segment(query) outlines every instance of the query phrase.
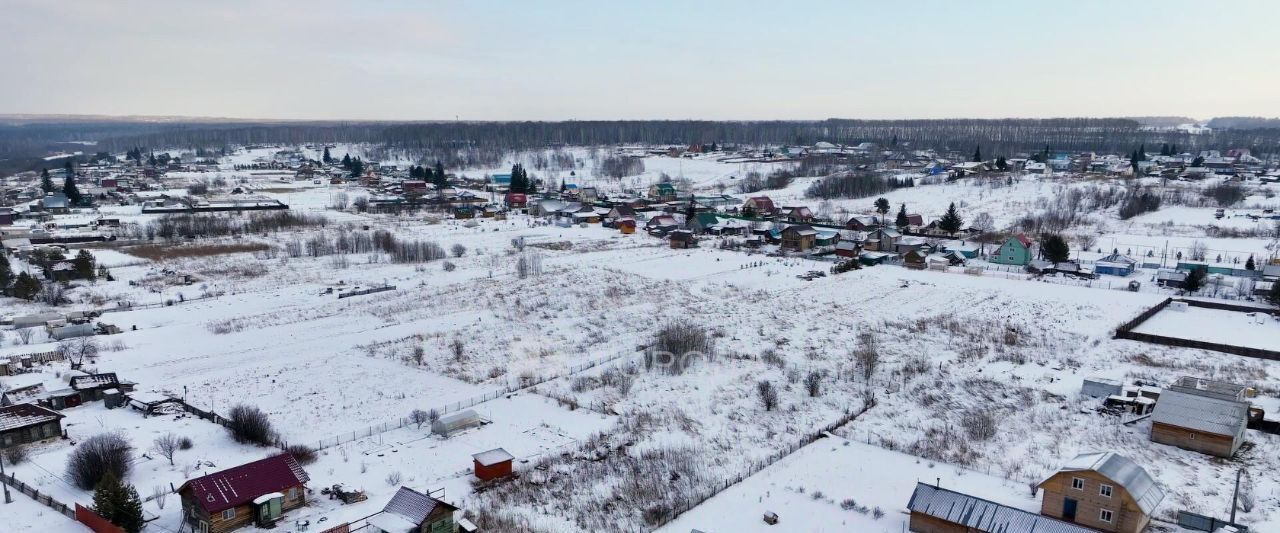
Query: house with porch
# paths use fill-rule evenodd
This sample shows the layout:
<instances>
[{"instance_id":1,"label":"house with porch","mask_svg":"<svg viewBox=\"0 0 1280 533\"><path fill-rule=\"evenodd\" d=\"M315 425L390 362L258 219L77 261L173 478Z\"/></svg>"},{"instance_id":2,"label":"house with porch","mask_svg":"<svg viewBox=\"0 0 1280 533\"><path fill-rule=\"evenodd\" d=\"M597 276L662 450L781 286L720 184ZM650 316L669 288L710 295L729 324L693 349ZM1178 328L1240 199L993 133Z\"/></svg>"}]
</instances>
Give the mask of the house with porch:
<instances>
[{"instance_id":1,"label":"house with porch","mask_svg":"<svg viewBox=\"0 0 1280 533\"><path fill-rule=\"evenodd\" d=\"M189 480L178 488L185 520L197 532L222 533L253 525L260 527L272 527L285 512L298 508L306 504L305 491L309 476L289 453L276 455Z\"/></svg>"}]
</instances>

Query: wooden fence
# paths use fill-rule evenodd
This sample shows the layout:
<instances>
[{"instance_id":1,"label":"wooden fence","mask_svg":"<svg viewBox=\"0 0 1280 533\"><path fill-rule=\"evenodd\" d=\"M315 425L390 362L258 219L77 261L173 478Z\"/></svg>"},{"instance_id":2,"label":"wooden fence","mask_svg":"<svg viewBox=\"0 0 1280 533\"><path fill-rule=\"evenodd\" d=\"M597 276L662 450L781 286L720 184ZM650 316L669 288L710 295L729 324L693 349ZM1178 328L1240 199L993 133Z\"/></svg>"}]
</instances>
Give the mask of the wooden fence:
<instances>
[{"instance_id":1,"label":"wooden fence","mask_svg":"<svg viewBox=\"0 0 1280 533\"><path fill-rule=\"evenodd\" d=\"M396 286L391 286L382 286L350 291L338 294L339 299L376 293L396 290Z\"/></svg>"},{"instance_id":2,"label":"wooden fence","mask_svg":"<svg viewBox=\"0 0 1280 533\"><path fill-rule=\"evenodd\" d=\"M1280 351L1210 342L1134 332L1134 329L1171 304L1175 300L1168 298L1116 329L1114 338L1139 341L1168 346L1201 349L1254 358L1280 361ZM1242 312L1268 312L1267 309L1216 302L1193 300L1177 300L1193 307Z\"/></svg>"},{"instance_id":3,"label":"wooden fence","mask_svg":"<svg viewBox=\"0 0 1280 533\"><path fill-rule=\"evenodd\" d=\"M718 485L709 490L684 501L668 518L655 525L654 530L659 529L673 521L686 512L694 508L713 497L801 449L813 443L839 428L850 423L875 405L875 401L871 400L857 411L846 412L838 419L817 430L806 435L782 449L776 451L763 460L755 461L745 470L730 478L724 480Z\"/></svg>"},{"instance_id":4,"label":"wooden fence","mask_svg":"<svg viewBox=\"0 0 1280 533\"><path fill-rule=\"evenodd\" d=\"M96 533L125 533L125 530L115 525L97 513L77 503L75 506L74 516L76 520L80 522Z\"/></svg>"},{"instance_id":5,"label":"wooden fence","mask_svg":"<svg viewBox=\"0 0 1280 533\"><path fill-rule=\"evenodd\" d=\"M74 510L66 505L60 502L17 479L16 479L12 473L0 476L0 482L17 490L39 503L49 507L69 518L74 520L77 518Z\"/></svg>"}]
</instances>

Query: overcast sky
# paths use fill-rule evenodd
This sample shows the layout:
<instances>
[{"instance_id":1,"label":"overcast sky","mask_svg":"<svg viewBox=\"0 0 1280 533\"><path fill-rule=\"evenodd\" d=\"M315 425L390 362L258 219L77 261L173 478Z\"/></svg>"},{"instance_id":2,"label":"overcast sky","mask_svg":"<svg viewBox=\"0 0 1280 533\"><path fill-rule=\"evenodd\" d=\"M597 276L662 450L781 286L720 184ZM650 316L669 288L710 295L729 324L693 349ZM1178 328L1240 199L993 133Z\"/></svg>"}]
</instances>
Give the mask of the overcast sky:
<instances>
[{"instance_id":1,"label":"overcast sky","mask_svg":"<svg viewBox=\"0 0 1280 533\"><path fill-rule=\"evenodd\" d=\"M49 113L303 119L469 120L930 118L1184 115L1200 118L1230 115L1280 116L1280 1L878 1L732 2L518 1L204 1L0 0L0 55L3 59L0 113Z\"/></svg>"}]
</instances>

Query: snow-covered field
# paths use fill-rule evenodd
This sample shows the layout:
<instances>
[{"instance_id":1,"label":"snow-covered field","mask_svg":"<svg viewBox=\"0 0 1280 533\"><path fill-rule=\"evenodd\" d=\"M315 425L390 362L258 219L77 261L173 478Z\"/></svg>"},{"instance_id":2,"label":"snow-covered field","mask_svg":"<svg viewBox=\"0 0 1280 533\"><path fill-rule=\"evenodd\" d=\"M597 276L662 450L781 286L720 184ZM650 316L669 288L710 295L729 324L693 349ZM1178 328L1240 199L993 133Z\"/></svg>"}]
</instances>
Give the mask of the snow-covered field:
<instances>
[{"instance_id":1,"label":"snow-covered field","mask_svg":"<svg viewBox=\"0 0 1280 533\"><path fill-rule=\"evenodd\" d=\"M326 214L332 225L208 242L263 245L268 250L150 261L130 254L130 246L91 246L113 277L72 289L68 308L89 309L130 301L136 307L98 318L125 331L99 340L106 348L91 366L137 382L139 390L167 392L221 414L239 402L265 410L284 440L325 448L311 467L312 489L340 483L369 490L370 501L343 507L321 497L295 517L336 523L376 512L395 490L390 478L422 491L439 489L491 531L757 530L764 510L779 512L785 529L801 531L900 531L914 481L927 481L1026 509L1038 509L1025 488L1077 453L1113 449L1145 466L1170 495L1157 512L1165 520L1180 508L1220 516L1230 503L1228 476L1241 465L1259 474L1280 468L1276 437L1250 430L1248 446L1229 462L1148 442L1144 422L1129 425L1095 411L1100 402L1078 394L1083 377L1161 384L1189 374L1256 386L1262 405L1280 405L1280 363L1113 339L1112 330L1165 296L992 275L980 276L879 266L805 281L797 275L829 269L829 262L703 247L674 251L661 239L599 227L560 227L527 217L432 222L420 214L375 215L327 210L335 193L363 194L357 187L292 183L226 170L297 210ZM151 417L94 405L68 409L64 425L74 439L121 430L135 445L134 483L143 495L192 475L240 464L273 451L234 443L220 426L188 416ZM886 197L931 217L954 201L969 215L988 211L1002 227L1077 184L1031 177L1001 184L967 181L894 190ZM1098 248L1193 246L1265 256L1269 239L1194 236L1205 209L1195 209L1175 235L1159 235L1162 219L1119 221L1111 211L1093 215ZM461 256L419 264L391 262L377 253L297 258L281 251L298 239L364 232L363 226L463 250ZM582 184L641 188L665 172L711 192L746 173L785 165L648 157L644 175L613 182L581 167ZM1142 327L1185 332L1193 326L1219 338L1273 347L1280 334L1194 308L1178 318L1162 312ZM499 397L473 407L492 423L445 441L399 422L415 409L437 408L487 395ZM639 349L672 324L696 326L715 345L680 371L646 363ZM40 446L15 473L61 501L89 503L92 495L66 484L63 472L69 441ZM470 454L500 446L517 456L517 479L478 490L470 482ZM1244 518L1259 530L1280 529L1280 482L1257 474L1258 506ZM77 531L75 524L20 498L16 531ZM172 465L146 452L156 434L189 435L196 444ZM828 425L851 418L848 424L753 475L754 467ZM40 333L25 345L7 330L0 355L46 351L56 347ZM147 503L156 531L178 529L176 497L165 507ZM35 374L0 378L8 387L61 380L65 362ZM806 177L784 190L764 191L781 203L801 202ZM747 479L676 518L689 504L741 475ZM153 219L127 207L103 208L133 225ZM396 290L338 299L337 291L391 284ZM43 305L4 299L4 315L39 311ZM762 381L777 390L778 406L767 411L759 398ZM541 263L541 271L522 278L515 267L521 257ZM871 198L835 201L852 212L869 212ZM508 395L494 394L551 376L561 376ZM974 432L974 420L991 420L992 432ZM250 163L263 154L240 154L233 161Z\"/></svg>"}]
</instances>

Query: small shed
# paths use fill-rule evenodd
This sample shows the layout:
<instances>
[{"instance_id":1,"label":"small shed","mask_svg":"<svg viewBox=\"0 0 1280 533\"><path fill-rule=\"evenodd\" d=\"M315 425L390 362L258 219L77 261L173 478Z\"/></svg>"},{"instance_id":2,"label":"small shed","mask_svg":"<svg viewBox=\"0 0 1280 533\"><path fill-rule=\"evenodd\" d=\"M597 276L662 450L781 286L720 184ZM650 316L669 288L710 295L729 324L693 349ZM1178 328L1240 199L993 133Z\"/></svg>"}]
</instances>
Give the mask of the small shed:
<instances>
[{"instance_id":1,"label":"small shed","mask_svg":"<svg viewBox=\"0 0 1280 533\"><path fill-rule=\"evenodd\" d=\"M49 336L56 340L62 340L71 338L92 336L96 333L93 325L89 323L84 323L80 324L72 324L59 327L49 328Z\"/></svg>"},{"instance_id":2,"label":"small shed","mask_svg":"<svg viewBox=\"0 0 1280 533\"><path fill-rule=\"evenodd\" d=\"M511 475L512 471L513 456L501 447L473 455L474 473L478 479L487 481Z\"/></svg>"},{"instance_id":3,"label":"small shed","mask_svg":"<svg viewBox=\"0 0 1280 533\"><path fill-rule=\"evenodd\" d=\"M1122 384L1117 380L1099 377L1090 377L1083 380L1081 392L1086 395L1095 398L1106 398L1113 395L1120 395L1122 390Z\"/></svg>"},{"instance_id":4,"label":"small shed","mask_svg":"<svg viewBox=\"0 0 1280 533\"><path fill-rule=\"evenodd\" d=\"M435 434L448 437L455 433L468 429L481 426L483 422L479 414L472 410L469 409L442 416L432 423L432 432Z\"/></svg>"}]
</instances>

